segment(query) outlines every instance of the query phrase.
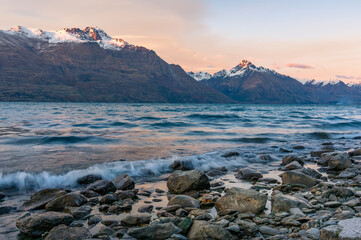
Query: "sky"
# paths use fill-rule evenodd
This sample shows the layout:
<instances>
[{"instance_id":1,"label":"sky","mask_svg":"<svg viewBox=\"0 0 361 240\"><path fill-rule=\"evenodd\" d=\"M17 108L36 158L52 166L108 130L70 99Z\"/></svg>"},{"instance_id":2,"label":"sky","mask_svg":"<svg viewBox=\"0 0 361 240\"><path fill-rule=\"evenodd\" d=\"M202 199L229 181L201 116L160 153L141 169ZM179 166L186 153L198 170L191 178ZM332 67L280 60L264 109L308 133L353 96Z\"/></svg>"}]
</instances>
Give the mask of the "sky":
<instances>
[{"instance_id":1,"label":"sky","mask_svg":"<svg viewBox=\"0 0 361 240\"><path fill-rule=\"evenodd\" d=\"M66 27L78 27L97 26L105 30L110 36L122 38L132 44L143 46L153 50L167 62L181 65L187 71L207 71L211 73L232 68L244 59L250 60L256 65L267 67L299 79L334 80L338 79L347 82L361 82L361 1L357 0L215 0L66 0L59 1L41 0L0 0L0 29L7 29L19 25L31 28L39 28L47 31L60 29Z\"/></svg>"}]
</instances>

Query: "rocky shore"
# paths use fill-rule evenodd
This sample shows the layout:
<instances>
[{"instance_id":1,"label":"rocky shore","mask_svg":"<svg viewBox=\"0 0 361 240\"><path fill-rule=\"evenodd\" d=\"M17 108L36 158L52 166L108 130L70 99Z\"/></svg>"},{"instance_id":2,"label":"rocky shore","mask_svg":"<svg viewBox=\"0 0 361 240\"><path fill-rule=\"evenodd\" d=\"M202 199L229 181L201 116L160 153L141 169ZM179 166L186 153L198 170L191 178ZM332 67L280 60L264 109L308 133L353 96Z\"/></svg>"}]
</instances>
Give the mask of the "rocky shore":
<instances>
[{"instance_id":1,"label":"rocky shore","mask_svg":"<svg viewBox=\"0 0 361 240\"><path fill-rule=\"evenodd\" d=\"M1 206L0 215L17 213L16 226L20 232L18 238L23 239L69 240L78 239L146 239L201 240L217 239L221 240L234 239L339 239L348 240L361 238L361 149L352 149L346 152L334 151L332 143L323 143L320 149L304 156L291 153L283 158L276 172L281 173L279 177L271 178L259 171L252 168L228 169L222 167L203 172L193 168L185 162L173 162L171 166L174 171L162 182L158 183L159 187L166 182L166 186L150 189L140 188L130 176L123 174L109 182L98 175L91 174L78 179L81 189L45 189L33 194L20 206ZM229 175L249 184L250 188L226 184ZM224 159L237 157L239 152L230 152L223 155ZM0 201L7 202L7 195L0 192ZM284 152L291 151L286 149L279 149Z\"/></svg>"}]
</instances>

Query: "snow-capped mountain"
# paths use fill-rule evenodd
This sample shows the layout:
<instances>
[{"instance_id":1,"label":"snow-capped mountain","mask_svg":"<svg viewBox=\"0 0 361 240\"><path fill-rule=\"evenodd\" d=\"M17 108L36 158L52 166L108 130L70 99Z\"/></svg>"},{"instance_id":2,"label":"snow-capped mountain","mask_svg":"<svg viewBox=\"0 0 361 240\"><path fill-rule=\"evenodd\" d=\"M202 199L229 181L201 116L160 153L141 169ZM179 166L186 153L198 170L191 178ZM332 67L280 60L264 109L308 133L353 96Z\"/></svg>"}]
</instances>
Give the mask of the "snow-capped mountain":
<instances>
[{"instance_id":1,"label":"snow-capped mountain","mask_svg":"<svg viewBox=\"0 0 361 240\"><path fill-rule=\"evenodd\" d=\"M18 26L6 31L0 31L0 101L53 101L92 102L181 102L204 103L212 102L223 103L235 102L223 94L194 80L179 66L166 63L152 50L130 44L121 39L111 37L101 29L96 27L88 27L84 29L74 28L65 28L58 31L46 31Z\"/></svg>"},{"instance_id":2,"label":"snow-capped mountain","mask_svg":"<svg viewBox=\"0 0 361 240\"><path fill-rule=\"evenodd\" d=\"M259 66L256 66L249 61L243 60L242 62L229 70L224 69L214 74L209 78L201 80L201 83L211 87L240 102L249 103L330 103L345 102L346 97L348 102L353 103L361 103L360 88L356 86L352 87L339 80L323 82L314 80L302 82L288 76L280 74L273 70Z\"/></svg>"},{"instance_id":3,"label":"snow-capped mountain","mask_svg":"<svg viewBox=\"0 0 361 240\"><path fill-rule=\"evenodd\" d=\"M22 26L17 26L8 30L2 31L9 34L16 34L21 36L25 36L31 38L41 39L50 43L60 43L71 42L76 43L93 42L97 42L102 48L107 49L114 49L114 50L123 48L127 46L130 47L134 46L119 38L113 38L111 37L101 29L97 27L86 27L85 29L75 28L66 28L56 31L44 31L40 29L27 28Z\"/></svg>"},{"instance_id":4,"label":"snow-capped mountain","mask_svg":"<svg viewBox=\"0 0 361 240\"><path fill-rule=\"evenodd\" d=\"M207 72L203 71L201 71L196 73L192 72L187 72L187 74L195 79L195 80L200 81L209 79L213 76Z\"/></svg>"}]
</instances>

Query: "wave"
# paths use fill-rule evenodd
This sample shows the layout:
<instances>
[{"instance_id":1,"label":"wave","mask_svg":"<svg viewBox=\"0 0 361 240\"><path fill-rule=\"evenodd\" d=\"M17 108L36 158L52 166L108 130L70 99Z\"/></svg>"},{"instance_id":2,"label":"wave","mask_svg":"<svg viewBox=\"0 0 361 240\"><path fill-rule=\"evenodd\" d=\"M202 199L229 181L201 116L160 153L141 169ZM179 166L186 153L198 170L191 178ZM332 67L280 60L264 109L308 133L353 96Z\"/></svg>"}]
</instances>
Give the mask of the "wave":
<instances>
[{"instance_id":1,"label":"wave","mask_svg":"<svg viewBox=\"0 0 361 240\"><path fill-rule=\"evenodd\" d=\"M250 165L248 163L266 163L270 161L254 156L250 158L245 155L245 158L241 156L229 158L220 157L222 154L229 151L222 151L214 152L191 156L183 157L174 156L168 159L154 159L138 161L119 161L94 165L86 169L80 170L75 170L62 174L57 175L46 171L39 173L19 172L4 174L0 171L0 189L5 190L17 190L21 191L26 190L38 190L46 188L63 188L76 187L78 178L91 174L100 174L105 179L110 181L121 174L127 174L130 176L137 178L148 179L151 177L157 177L163 174L170 173L171 171L170 165L175 161L184 161L195 169L206 171L211 169L225 166L229 169Z\"/></svg>"},{"instance_id":2,"label":"wave","mask_svg":"<svg viewBox=\"0 0 361 240\"><path fill-rule=\"evenodd\" d=\"M319 128L326 129L360 129L361 127L361 122L359 121L348 121L350 122L346 122L330 123L325 123L318 126Z\"/></svg>"},{"instance_id":3,"label":"wave","mask_svg":"<svg viewBox=\"0 0 361 240\"><path fill-rule=\"evenodd\" d=\"M162 122L150 124L150 126L158 128L161 127L159 128L168 127L187 127L191 125L191 124L183 122L171 122L165 121L163 122Z\"/></svg>"},{"instance_id":4,"label":"wave","mask_svg":"<svg viewBox=\"0 0 361 240\"><path fill-rule=\"evenodd\" d=\"M230 119L241 118L238 115L234 114L193 114L186 116L187 118L200 119L214 120L223 119Z\"/></svg>"},{"instance_id":5,"label":"wave","mask_svg":"<svg viewBox=\"0 0 361 240\"><path fill-rule=\"evenodd\" d=\"M330 139L332 138L332 134L331 133L323 132L313 132L306 134L312 138L317 139Z\"/></svg>"},{"instance_id":6,"label":"wave","mask_svg":"<svg viewBox=\"0 0 361 240\"><path fill-rule=\"evenodd\" d=\"M93 136L49 136L45 137L31 137L15 138L11 138L13 139L7 141L3 141L2 144L17 145L22 144L29 145L27 144L38 145L59 144L68 144L85 143L102 144L117 141L116 139L112 139L108 138Z\"/></svg>"}]
</instances>

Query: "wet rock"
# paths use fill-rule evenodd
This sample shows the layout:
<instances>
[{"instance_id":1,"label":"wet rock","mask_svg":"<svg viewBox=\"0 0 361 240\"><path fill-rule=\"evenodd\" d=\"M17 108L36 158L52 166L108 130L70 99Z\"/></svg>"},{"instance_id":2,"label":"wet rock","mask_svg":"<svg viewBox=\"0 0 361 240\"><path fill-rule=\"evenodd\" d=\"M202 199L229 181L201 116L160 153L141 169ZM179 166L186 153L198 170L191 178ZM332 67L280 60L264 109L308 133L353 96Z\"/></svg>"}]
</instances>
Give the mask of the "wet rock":
<instances>
[{"instance_id":1,"label":"wet rock","mask_svg":"<svg viewBox=\"0 0 361 240\"><path fill-rule=\"evenodd\" d=\"M134 181L131 177L126 174L122 174L114 179L113 182L117 190L130 190L134 189L135 185Z\"/></svg>"},{"instance_id":2,"label":"wet rock","mask_svg":"<svg viewBox=\"0 0 361 240\"><path fill-rule=\"evenodd\" d=\"M101 196L101 195L91 190L90 190L84 189L86 190L83 190L79 193L81 194L87 198L89 198L87 199L97 197Z\"/></svg>"},{"instance_id":3,"label":"wet rock","mask_svg":"<svg viewBox=\"0 0 361 240\"><path fill-rule=\"evenodd\" d=\"M271 211L274 212L290 212L290 209L295 208L311 208L307 201L299 198L293 197L295 196L283 195L282 193L278 192L273 195L271 199Z\"/></svg>"},{"instance_id":4,"label":"wet rock","mask_svg":"<svg viewBox=\"0 0 361 240\"><path fill-rule=\"evenodd\" d=\"M279 148L279 151L283 153L291 153L294 151L292 150L283 148Z\"/></svg>"},{"instance_id":5,"label":"wet rock","mask_svg":"<svg viewBox=\"0 0 361 240\"><path fill-rule=\"evenodd\" d=\"M139 228L133 228L128 231L128 235L137 239L151 240L155 239L159 240L163 240L169 238L174 234L177 234L181 232L181 229L177 227L172 223L161 223L159 224L152 224L148 226Z\"/></svg>"},{"instance_id":6,"label":"wet rock","mask_svg":"<svg viewBox=\"0 0 361 240\"><path fill-rule=\"evenodd\" d=\"M102 180L102 176L98 174L88 174L90 175L86 175L77 179L77 183L80 184L85 185L90 184L99 180Z\"/></svg>"},{"instance_id":7,"label":"wet rock","mask_svg":"<svg viewBox=\"0 0 361 240\"><path fill-rule=\"evenodd\" d=\"M306 186L307 187L311 187L317 184L317 183L316 179L312 177L296 171L286 171L288 172L284 172L281 176L282 180L282 184L301 184Z\"/></svg>"},{"instance_id":8,"label":"wet rock","mask_svg":"<svg viewBox=\"0 0 361 240\"><path fill-rule=\"evenodd\" d=\"M170 239L173 240L187 240L189 239L184 236L180 234L173 234Z\"/></svg>"},{"instance_id":9,"label":"wet rock","mask_svg":"<svg viewBox=\"0 0 361 240\"><path fill-rule=\"evenodd\" d=\"M286 170L292 170L301 169L302 167L301 163L300 165L299 162L295 161L294 161L288 164L283 168Z\"/></svg>"},{"instance_id":10,"label":"wet rock","mask_svg":"<svg viewBox=\"0 0 361 240\"><path fill-rule=\"evenodd\" d=\"M141 213L151 213L153 210L154 206L152 205L145 205L138 208L140 209L136 210Z\"/></svg>"},{"instance_id":11,"label":"wet rock","mask_svg":"<svg viewBox=\"0 0 361 240\"><path fill-rule=\"evenodd\" d=\"M299 171L302 173L317 179L320 179L322 176L322 174L316 170L311 168L303 168Z\"/></svg>"},{"instance_id":12,"label":"wet rock","mask_svg":"<svg viewBox=\"0 0 361 240\"><path fill-rule=\"evenodd\" d=\"M89 206L85 205L86 206L76 207L65 207L63 212L71 214L74 218L75 219L81 219L86 216L90 214L92 210L93 209Z\"/></svg>"},{"instance_id":13,"label":"wet rock","mask_svg":"<svg viewBox=\"0 0 361 240\"><path fill-rule=\"evenodd\" d=\"M298 157L291 155L287 155L289 156L285 156L282 160L281 165L286 165L290 164L290 163L295 161L299 163L302 167L304 164L304 163L302 159Z\"/></svg>"},{"instance_id":14,"label":"wet rock","mask_svg":"<svg viewBox=\"0 0 361 240\"><path fill-rule=\"evenodd\" d=\"M257 224L249 221L239 219L235 221L241 228L243 230L248 234L250 235L254 235L258 232L259 228L258 228Z\"/></svg>"},{"instance_id":15,"label":"wet rock","mask_svg":"<svg viewBox=\"0 0 361 240\"><path fill-rule=\"evenodd\" d=\"M346 153L339 153L331 156L328 162L328 166L330 170L343 170L351 166L351 160L348 154Z\"/></svg>"},{"instance_id":16,"label":"wet rock","mask_svg":"<svg viewBox=\"0 0 361 240\"><path fill-rule=\"evenodd\" d=\"M344 198L346 197L350 197L354 195L354 193L351 189L344 187L332 187L332 189L325 191L322 195L323 198L328 198L332 195L336 195L335 196Z\"/></svg>"},{"instance_id":17,"label":"wet rock","mask_svg":"<svg viewBox=\"0 0 361 240\"><path fill-rule=\"evenodd\" d=\"M242 212L261 213L265 208L267 200L267 196L258 192L253 190L249 190L233 187L227 191L225 195L218 199L217 200L215 206L220 210L232 209L237 211Z\"/></svg>"},{"instance_id":18,"label":"wet rock","mask_svg":"<svg viewBox=\"0 0 361 240\"><path fill-rule=\"evenodd\" d=\"M90 228L89 231L91 234L93 238L109 239L107 238L116 232L115 231L108 227L107 227L101 223L98 223Z\"/></svg>"},{"instance_id":19,"label":"wet rock","mask_svg":"<svg viewBox=\"0 0 361 240\"><path fill-rule=\"evenodd\" d=\"M28 213L24 215L17 219L16 225L21 232L27 235L38 237L52 228L61 224L69 225L73 220L73 216L69 214L65 213L51 212L46 212L42 213L34 213L32 214Z\"/></svg>"},{"instance_id":20,"label":"wet rock","mask_svg":"<svg viewBox=\"0 0 361 240\"><path fill-rule=\"evenodd\" d=\"M8 206L1 206L0 209L0 215L8 214L13 211L17 209L16 207Z\"/></svg>"},{"instance_id":21,"label":"wet rock","mask_svg":"<svg viewBox=\"0 0 361 240\"><path fill-rule=\"evenodd\" d=\"M179 217L187 217L189 213L187 213L189 212L183 209L177 209L179 210L175 211L175 215Z\"/></svg>"},{"instance_id":22,"label":"wet rock","mask_svg":"<svg viewBox=\"0 0 361 240\"><path fill-rule=\"evenodd\" d=\"M262 154L260 155L259 156L260 159L268 162L273 161L274 161L278 160L271 155L267 154Z\"/></svg>"},{"instance_id":23,"label":"wet rock","mask_svg":"<svg viewBox=\"0 0 361 240\"><path fill-rule=\"evenodd\" d=\"M127 198L131 199L135 199L136 197L136 193L133 191L129 190L123 191L119 191L119 190L115 192L115 193L121 201L122 200L127 199Z\"/></svg>"},{"instance_id":24,"label":"wet rock","mask_svg":"<svg viewBox=\"0 0 361 240\"><path fill-rule=\"evenodd\" d=\"M349 153L350 156L361 156L361 148L357 149L356 149L350 152Z\"/></svg>"},{"instance_id":25,"label":"wet rock","mask_svg":"<svg viewBox=\"0 0 361 240\"><path fill-rule=\"evenodd\" d=\"M118 203L120 204L111 205L113 206L108 207L107 211L109 212L107 213L119 214L125 212L131 211L132 209L132 205L128 204ZM106 206L105 204L104 206Z\"/></svg>"},{"instance_id":26,"label":"wet rock","mask_svg":"<svg viewBox=\"0 0 361 240\"><path fill-rule=\"evenodd\" d=\"M178 194L193 190L198 190L209 189L210 187L209 179L206 174L198 170L193 170L189 171L176 171L172 173L168 179L167 184L170 193Z\"/></svg>"},{"instance_id":27,"label":"wet rock","mask_svg":"<svg viewBox=\"0 0 361 240\"><path fill-rule=\"evenodd\" d=\"M345 171L340 172L338 176L337 174L337 178L345 179L349 179L354 177L358 175L357 174L356 172L351 172L347 170L343 170Z\"/></svg>"},{"instance_id":28,"label":"wet rock","mask_svg":"<svg viewBox=\"0 0 361 240\"><path fill-rule=\"evenodd\" d=\"M44 240L81 240L89 238L91 238L91 235L89 231L83 227L69 227L63 224L58 226L51 229L51 230L45 238Z\"/></svg>"},{"instance_id":29,"label":"wet rock","mask_svg":"<svg viewBox=\"0 0 361 240\"><path fill-rule=\"evenodd\" d=\"M335 201L331 201L329 202L325 202L324 205L325 207L334 208L338 207L342 204L339 202Z\"/></svg>"},{"instance_id":30,"label":"wet rock","mask_svg":"<svg viewBox=\"0 0 361 240\"><path fill-rule=\"evenodd\" d=\"M209 223L205 221L194 221L188 234L188 239L191 240L206 240L210 239L217 240L226 240L224 239L230 240L235 239L230 233L230 232L220 226L215 225Z\"/></svg>"},{"instance_id":31,"label":"wet rock","mask_svg":"<svg viewBox=\"0 0 361 240\"><path fill-rule=\"evenodd\" d=\"M320 150L311 151L311 157L321 157L322 155L323 154L335 151L332 149L322 149Z\"/></svg>"},{"instance_id":32,"label":"wet rock","mask_svg":"<svg viewBox=\"0 0 361 240\"><path fill-rule=\"evenodd\" d=\"M301 150L305 149L305 147L301 145L296 145L298 146L294 146L291 148L297 150Z\"/></svg>"},{"instance_id":33,"label":"wet rock","mask_svg":"<svg viewBox=\"0 0 361 240\"><path fill-rule=\"evenodd\" d=\"M62 196L55 199L48 203L45 207L46 210L51 211L61 211L65 208L63 207L75 207L83 205L83 204L87 203L87 198L82 195L83 194L75 193L69 193L67 194Z\"/></svg>"},{"instance_id":34,"label":"wet rock","mask_svg":"<svg viewBox=\"0 0 361 240\"><path fill-rule=\"evenodd\" d=\"M320 239L320 230L316 228L311 228L306 231L306 236L311 239L316 240Z\"/></svg>"},{"instance_id":35,"label":"wet rock","mask_svg":"<svg viewBox=\"0 0 361 240\"><path fill-rule=\"evenodd\" d=\"M228 171L229 170L225 167L220 167L218 168L212 169L211 171L207 172L207 175L212 177L219 176L226 174Z\"/></svg>"},{"instance_id":36,"label":"wet rock","mask_svg":"<svg viewBox=\"0 0 361 240\"><path fill-rule=\"evenodd\" d=\"M24 202L23 207L25 211L33 210L42 209L46 207L44 206L53 200L59 197L68 194L64 190L56 188L54 189L45 189L35 193L31 195L30 199Z\"/></svg>"},{"instance_id":37,"label":"wet rock","mask_svg":"<svg viewBox=\"0 0 361 240\"><path fill-rule=\"evenodd\" d=\"M1 192L0 193L0 202L5 200L5 194Z\"/></svg>"},{"instance_id":38,"label":"wet rock","mask_svg":"<svg viewBox=\"0 0 361 240\"><path fill-rule=\"evenodd\" d=\"M93 216L88 219L88 224L89 226L94 225L102 221L102 218L98 216Z\"/></svg>"},{"instance_id":39,"label":"wet rock","mask_svg":"<svg viewBox=\"0 0 361 240\"><path fill-rule=\"evenodd\" d=\"M260 232L264 235L268 235L272 236L280 234L280 231L278 229L267 226L261 226L259 229Z\"/></svg>"},{"instance_id":40,"label":"wet rock","mask_svg":"<svg viewBox=\"0 0 361 240\"><path fill-rule=\"evenodd\" d=\"M105 180L99 180L91 184L87 187L87 190L91 190L98 193L102 195L104 195L111 192L115 192L116 190L116 188L113 182Z\"/></svg>"},{"instance_id":41,"label":"wet rock","mask_svg":"<svg viewBox=\"0 0 361 240\"><path fill-rule=\"evenodd\" d=\"M189 196L185 195L177 195L172 197L171 197L168 203L168 206L177 205L183 208L188 207L195 208L199 208L200 205L199 201Z\"/></svg>"},{"instance_id":42,"label":"wet rock","mask_svg":"<svg viewBox=\"0 0 361 240\"><path fill-rule=\"evenodd\" d=\"M137 214L132 214L128 215L121 219L121 223L124 225L129 226L136 226L142 224L147 224L149 223L151 219L151 215L147 213L141 213Z\"/></svg>"},{"instance_id":43,"label":"wet rock","mask_svg":"<svg viewBox=\"0 0 361 240\"><path fill-rule=\"evenodd\" d=\"M118 195L111 193L109 194L107 194L101 198L100 198L99 202L101 205L106 204L111 204L119 200L119 199Z\"/></svg>"},{"instance_id":44,"label":"wet rock","mask_svg":"<svg viewBox=\"0 0 361 240\"><path fill-rule=\"evenodd\" d=\"M173 171L179 170L180 171L186 171L194 169L193 165L191 161L174 161L170 166L171 169L173 169Z\"/></svg>"},{"instance_id":45,"label":"wet rock","mask_svg":"<svg viewBox=\"0 0 361 240\"><path fill-rule=\"evenodd\" d=\"M220 156L226 158L232 157L235 157L240 156L240 153L236 152L228 152L223 154Z\"/></svg>"},{"instance_id":46,"label":"wet rock","mask_svg":"<svg viewBox=\"0 0 361 240\"><path fill-rule=\"evenodd\" d=\"M236 178L251 181L257 181L259 179L263 177L263 176L259 171L248 169L242 169L235 173L235 176Z\"/></svg>"}]
</instances>

